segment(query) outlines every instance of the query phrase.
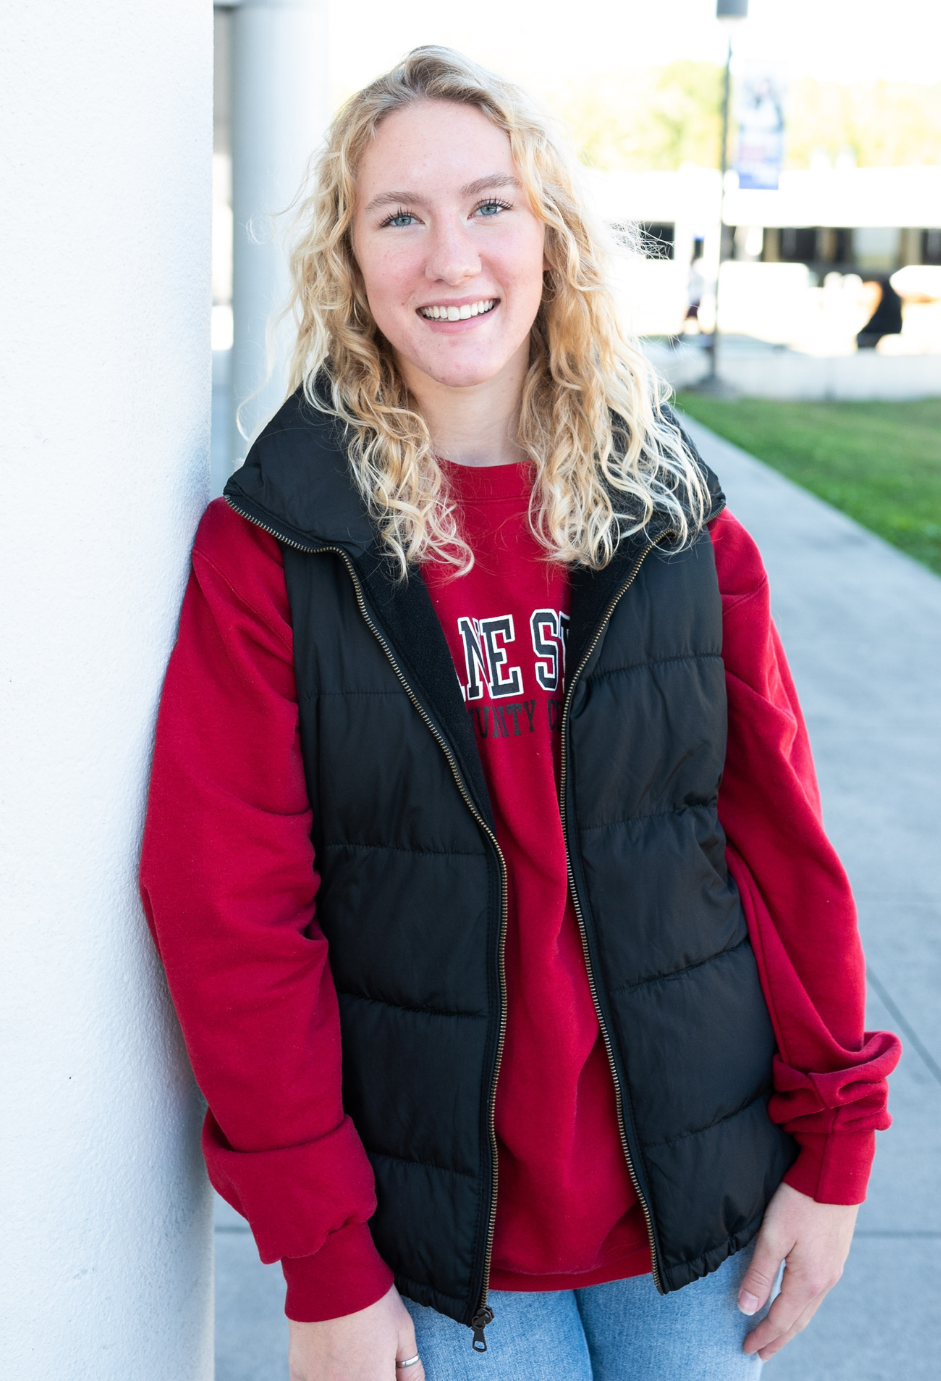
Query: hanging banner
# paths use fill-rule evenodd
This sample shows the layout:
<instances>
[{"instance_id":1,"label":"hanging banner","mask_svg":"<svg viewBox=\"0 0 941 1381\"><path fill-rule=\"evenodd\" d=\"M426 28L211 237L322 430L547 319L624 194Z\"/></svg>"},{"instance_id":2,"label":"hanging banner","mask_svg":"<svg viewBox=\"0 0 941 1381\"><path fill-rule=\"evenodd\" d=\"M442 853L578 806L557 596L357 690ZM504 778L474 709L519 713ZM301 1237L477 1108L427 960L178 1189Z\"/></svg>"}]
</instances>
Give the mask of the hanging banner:
<instances>
[{"instance_id":1,"label":"hanging banner","mask_svg":"<svg viewBox=\"0 0 941 1381\"><path fill-rule=\"evenodd\" d=\"M783 69L778 65L746 60L736 71L736 93L735 116L738 127L738 140L735 164L739 188L777 190L784 157L784 100L786 83Z\"/></svg>"}]
</instances>

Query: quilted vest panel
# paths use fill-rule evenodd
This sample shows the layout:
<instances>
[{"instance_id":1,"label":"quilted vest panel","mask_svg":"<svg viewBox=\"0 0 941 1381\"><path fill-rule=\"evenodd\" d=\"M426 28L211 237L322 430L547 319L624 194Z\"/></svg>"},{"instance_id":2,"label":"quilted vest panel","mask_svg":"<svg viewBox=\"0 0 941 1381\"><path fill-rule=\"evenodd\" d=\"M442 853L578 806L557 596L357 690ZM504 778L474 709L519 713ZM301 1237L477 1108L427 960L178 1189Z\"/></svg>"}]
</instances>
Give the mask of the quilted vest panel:
<instances>
[{"instance_id":1,"label":"quilted vest panel","mask_svg":"<svg viewBox=\"0 0 941 1381\"><path fill-rule=\"evenodd\" d=\"M603 1020L611 1035L635 1173L652 1215L663 1288L677 1288L714 1268L753 1237L770 1196L795 1156L794 1142L767 1118L775 1041L739 896L726 868L724 835L716 813L727 729L721 605L710 538L705 533L693 547L677 555L653 551L613 613L609 626L576 683L567 726L566 808L570 857Z\"/></svg>"}]
</instances>

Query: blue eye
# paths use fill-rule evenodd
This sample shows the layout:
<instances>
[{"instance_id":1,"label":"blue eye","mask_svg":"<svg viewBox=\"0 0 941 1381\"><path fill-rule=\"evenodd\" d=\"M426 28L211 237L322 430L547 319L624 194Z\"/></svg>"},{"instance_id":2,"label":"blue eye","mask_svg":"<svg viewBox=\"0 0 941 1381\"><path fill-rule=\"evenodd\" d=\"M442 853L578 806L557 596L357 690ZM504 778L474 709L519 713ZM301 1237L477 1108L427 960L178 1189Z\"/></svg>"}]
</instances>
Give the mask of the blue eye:
<instances>
[{"instance_id":1,"label":"blue eye","mask_svg":"<svg viewBox=\"0 0 941 1381\"><path fill-rule=\"evenodd\" d=\"M415 218L412 213L400 210L395 213L382 222L383 228L389 226L399 228L404 228L409 224L415 222Z\"/></svg>"},{"instance_id":2,"label":"blue eye","mask_svg":"<svg viewBox=\"0 0 941 1381\"><path fill-rule=\"evenodd\" d=\"M476 209L481 215L491 217L497 214L501 211L510 209L507 203L492 199L480 204Z\"/></svg>"}]
</instances>

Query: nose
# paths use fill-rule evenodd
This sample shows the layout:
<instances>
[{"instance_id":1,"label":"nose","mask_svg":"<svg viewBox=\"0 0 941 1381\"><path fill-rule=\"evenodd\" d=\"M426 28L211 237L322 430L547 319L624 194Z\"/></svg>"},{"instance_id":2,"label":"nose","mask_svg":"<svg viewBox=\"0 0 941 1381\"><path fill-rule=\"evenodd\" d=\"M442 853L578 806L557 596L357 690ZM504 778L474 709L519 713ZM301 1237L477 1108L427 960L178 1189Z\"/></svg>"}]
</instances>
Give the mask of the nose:
<instances>
[{"instance_id":1,"label":"nose","mask_svg":"<svg viewBox=\"0 0 941 1381\"><path fill-rule=\"evenodd\" d=\"M472 237L460 216L437 219L432 230L424 275L432 281L456 285L467 279L477 276L481 270L481 261Z\"/></svg>"}]
</instances>

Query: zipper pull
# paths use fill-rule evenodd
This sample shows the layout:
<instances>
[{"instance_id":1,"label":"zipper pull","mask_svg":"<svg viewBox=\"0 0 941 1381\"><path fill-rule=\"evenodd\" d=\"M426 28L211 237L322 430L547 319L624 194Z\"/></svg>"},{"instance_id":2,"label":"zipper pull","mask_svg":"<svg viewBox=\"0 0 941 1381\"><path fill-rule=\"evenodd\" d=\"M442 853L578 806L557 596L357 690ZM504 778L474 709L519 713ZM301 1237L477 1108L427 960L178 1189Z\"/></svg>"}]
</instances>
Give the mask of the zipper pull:
<instances>
[{"instance_id":1,"label":"zipper pull","mask_svg":"<svg viewBox=\"0 0 941 1381\"><path fill-rule=\"evenodd\" d=\"M482 1353L488 1351L484 1330L492 1322L494 1315L494 1310L488 1305L480 1307L473 1317L471 1323L473 1330L472 1348L476 1351Z\"/></svg>"}]
</instances>

